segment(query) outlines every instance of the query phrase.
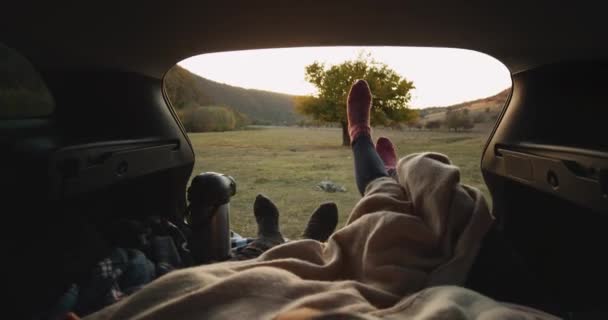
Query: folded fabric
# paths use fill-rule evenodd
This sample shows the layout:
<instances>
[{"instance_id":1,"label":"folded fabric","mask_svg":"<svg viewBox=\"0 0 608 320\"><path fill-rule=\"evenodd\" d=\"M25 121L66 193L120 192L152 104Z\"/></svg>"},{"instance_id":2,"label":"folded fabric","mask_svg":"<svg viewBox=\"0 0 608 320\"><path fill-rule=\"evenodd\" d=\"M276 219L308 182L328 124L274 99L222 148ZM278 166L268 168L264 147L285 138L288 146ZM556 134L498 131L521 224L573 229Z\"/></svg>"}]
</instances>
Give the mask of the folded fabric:
<instances>
[{"instance_id":1,"label":"folded fabric","mask_svg":"<svg viewBox=\"0 0 608 320\"><path fill-rule=\"evenodd\" d=\"M150 282L156 278L156 272L154 264L140 251L135 249L130 249L116 248L111 252L110 256L99 262L91 272L88 279L79 284L78 298L75 307L72 311L79 315L84 315L98 310L106 306L114 303L120 300L129 294L136 291L144 285Z\"/></svg>"}]
</instances>

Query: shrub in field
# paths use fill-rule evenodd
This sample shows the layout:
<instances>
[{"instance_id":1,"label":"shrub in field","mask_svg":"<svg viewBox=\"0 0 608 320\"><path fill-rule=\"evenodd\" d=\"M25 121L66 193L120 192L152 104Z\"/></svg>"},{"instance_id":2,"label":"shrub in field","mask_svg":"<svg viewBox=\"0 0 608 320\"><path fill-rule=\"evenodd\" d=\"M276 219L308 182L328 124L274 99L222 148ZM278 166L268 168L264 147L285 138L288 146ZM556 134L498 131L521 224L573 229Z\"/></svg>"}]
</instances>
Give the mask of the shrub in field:
<instances>
[{"instance_id":1,"label":"shrub in field","mask_svg":"<svg viewBox=\"0 0 608 320\"><path fill-rule=\"evenodd\" d=\"M486 121L486 118L484 114L482 113L477 113L473 118L473 122L476 123L482 123Z\"/></svg>"},{"instance_id":2,"label":"shrub in field","mask_svg":"<svg viewBox=\"0 0 608 320\"><path fill-rule=\"evenodd\" d=\"M442 121L438 120L434 120L426 122L425 127L425 128L430 130L439 129L441 126L442 125Z\"/></svg>"},{"instance_id":3,"label":"shrub in field","mask_svg":"<svg viewBox=\"0 0 608 320\"><path fill-rule=\"evenodd\" d=\"M224 131L233 130L248 125L249 121L247 117L227 107L211 106L206 106L204 107L198 106L185 108L179 111L178 114L184 126L188 132L199 132Z\"/></svg>"},{"instance_id":4,"label":"shrub in field","mask_svg":"<svg viewBox=\"0 0 608 320\"><path fill-rule=\"evenodd\" d=\"M474 127L474 124L469 114L469 109L456 110L448 109L446 113L445 120L446 127L449 129L454 129L456 132L459 128L466 129L470 129Z\"/></svg>"}]
</instances>

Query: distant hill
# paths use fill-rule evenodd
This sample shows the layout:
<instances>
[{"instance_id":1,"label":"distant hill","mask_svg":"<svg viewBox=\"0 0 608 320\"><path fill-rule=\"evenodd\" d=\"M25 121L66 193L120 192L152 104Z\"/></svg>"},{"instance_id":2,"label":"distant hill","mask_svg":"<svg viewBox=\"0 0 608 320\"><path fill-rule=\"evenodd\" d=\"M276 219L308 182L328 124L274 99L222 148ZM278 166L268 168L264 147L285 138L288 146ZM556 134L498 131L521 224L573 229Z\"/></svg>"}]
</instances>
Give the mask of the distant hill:
<instances>
[{"instance_id":1,"label":"distant hill","mask_svg":"<svg viewBox=\"0 0 608 320\"><path fill-rule=\"evenodd\" d=\"M467 109L472 117L478 116L482 118L486 117L484 122L494 121L499 112L502 110L509 96L511 90L510 88L502 91L495 95L484 98L443 107L431 107L418 110L423 123L436 120L443 121L448 110L457 111Z\"/></svg>"},{"instance_id":2,"label":"distant hill","mask_svg":"<svg viewBox=\"0 0 608 320\"><path fill-rule=\"evenodd\" d=\"M169 99L174 107L179 110L200 106L226 106L245 115L255 124L291 125L303 118L295 113L293 101L294 97L290 95L266 91L240 88L212 81L194 74L179 66L174 66L165 77L165 85Z\"/></svg>"}]
</instances>

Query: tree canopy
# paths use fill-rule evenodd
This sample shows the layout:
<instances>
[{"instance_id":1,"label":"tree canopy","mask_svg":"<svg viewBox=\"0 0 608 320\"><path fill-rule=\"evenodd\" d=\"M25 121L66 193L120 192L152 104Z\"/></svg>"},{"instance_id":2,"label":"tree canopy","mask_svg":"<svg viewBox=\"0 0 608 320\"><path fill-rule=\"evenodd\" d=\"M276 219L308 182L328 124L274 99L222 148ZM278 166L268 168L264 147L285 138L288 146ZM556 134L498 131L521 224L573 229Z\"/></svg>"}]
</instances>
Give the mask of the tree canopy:
<instances>
[{"instance_id":1,"label":"tree canopy","mask_svg":"<svg viewBox=\"0 0 608 320\"><path fill-rule=\"evenodd\" d=\"M299 113L311 116L315 119L326 122L335 122L340 123L342 127L343 145L350 145L350 139L348 135L346 113L346 103L349 90L352 84L358 79L365 79L370 87L373 97L373 102L371 116L372 125L391 125L405 122L416 116L415 112L408 108L407 104L411 99L411 90L415 88L413 82L409 81L385 64L372 59L369 54L360 54L358 58L335 65L327 66L322 63L316 62L305 67L305 79L317 88L318 93L313 96L302 96L295 99L296 109Z\"/></svg>"}]
</instances>

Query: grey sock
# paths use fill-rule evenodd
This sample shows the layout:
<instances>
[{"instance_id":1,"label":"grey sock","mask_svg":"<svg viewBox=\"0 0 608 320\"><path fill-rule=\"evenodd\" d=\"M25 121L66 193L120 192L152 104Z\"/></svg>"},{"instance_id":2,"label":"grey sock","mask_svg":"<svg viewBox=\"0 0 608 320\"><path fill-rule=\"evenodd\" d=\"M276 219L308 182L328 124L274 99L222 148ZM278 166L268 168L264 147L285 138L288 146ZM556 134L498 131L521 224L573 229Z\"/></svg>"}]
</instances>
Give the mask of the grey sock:
<instances>
[{"instance_id":1,"label":"grey sock","mask_svg":"<svg viewBox=\"0 0 608 320\"><path fill-rule=\"evenodd\" d=\"M303 234L303 238L316 240L323 242L327 240L335 230L338 222L338 209L336 204L332 202L327 202L322 204L312 213L305 230Z\"/></svg>"},{"instance_id":2,"label":"grey sock","mask_svg":"<svg viewBox=\"0 0 608 320\"><path fill-rule=\"evenodd\" d=\"M273 238L279 236L282 238L279 227L279 212L275 204L268 198L262 194L258 194L255 200L254 205L254 213L258 227L258 237L262 237Z\"/></svg>"}]
</instances>

